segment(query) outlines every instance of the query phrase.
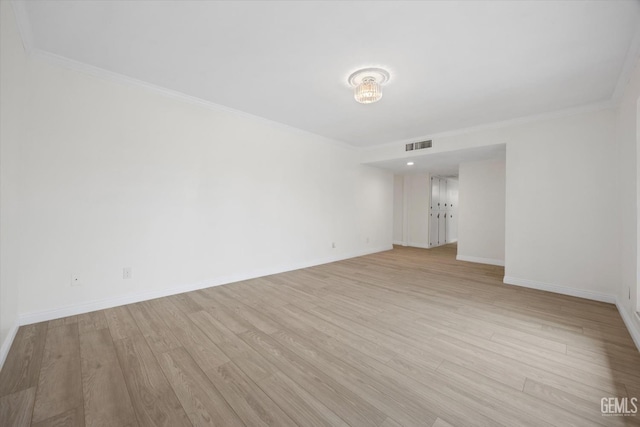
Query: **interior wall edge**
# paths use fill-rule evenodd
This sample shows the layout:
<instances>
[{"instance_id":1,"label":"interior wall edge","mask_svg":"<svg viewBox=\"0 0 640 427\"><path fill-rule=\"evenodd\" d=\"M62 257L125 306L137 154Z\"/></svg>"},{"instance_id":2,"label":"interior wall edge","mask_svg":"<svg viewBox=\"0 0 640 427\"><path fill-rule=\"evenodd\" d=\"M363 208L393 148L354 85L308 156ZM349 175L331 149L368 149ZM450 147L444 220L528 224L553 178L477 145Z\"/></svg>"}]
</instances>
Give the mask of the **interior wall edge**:
<instances>
[{"instance_id":1,"label":"interior wall edge","mask_svg":"<svg viewBox=\"0 0 640 427\"><path fill-rule=\"evenodd\" d=\"M5 338L0 347L0 370L1 370L6 360L6 358L10 350L20 325L19 321L16 321L9 330L8 334Z\"/></svg>"},{"instance_id":2,"label":"interior wall edge","mask_svg":"<svg viewBox=\"0 0 640 427\"><path fill-rule=\"evenodd\" d=\"M231 284L237 282L300 269L339 261L394 249L391 245L376 248L360 251L342 256L319 259L307 262L269 269L256 270L244 273L220 277L195 283L179 285L174 287L151 291L143 292L91 301L45 310L19 314L19 326L26 325L90 312L154 299L221 285Z\"/></svg>"},{"instance_id":3,"label":"interior wall edge","mask_svg":"<svg viewBox=\"0 0 640 427\"><path fill-rule=\"evenodd\" d=\"M505 262L504 260L479 257L463 255L458 254L456 257L456 260L470 262L500 266L505 267Z\"/></svg>"},{"instance_id":4,"label":"interior wall edge","mask_svg":"<svg viewBox=\"0 0 640 427\"><path fill-rule=\"evenodd\" d=\"M627 328L635 344L640 352L640 331L634 322L629 313L624 307L621 303L620 298L616 298L615 304L622 318L624 323Z\"/></svg>"}]
</instances>

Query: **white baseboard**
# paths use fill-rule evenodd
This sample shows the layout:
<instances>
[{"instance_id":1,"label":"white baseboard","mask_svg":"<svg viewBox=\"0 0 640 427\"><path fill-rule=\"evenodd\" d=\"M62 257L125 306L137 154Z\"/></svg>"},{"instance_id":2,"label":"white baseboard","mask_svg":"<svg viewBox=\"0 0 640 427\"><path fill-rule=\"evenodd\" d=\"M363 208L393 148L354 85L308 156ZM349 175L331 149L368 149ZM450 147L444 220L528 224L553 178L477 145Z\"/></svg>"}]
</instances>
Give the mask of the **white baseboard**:
<instances>
[{"instance_id":1,"label":"white baseboard","mask_svg":"<svg viewBox=\"0 0 640 427\"><path fill-rule=\"evenodd\" d=\"M405 242L403 241L393 241L392 244L395 245L403 246L407 246Z\"/></svg>"},{"instance_id":2,"label":"white baseboard","mask_svg":"<svg viewBox=\"0 0 640 427\"><path fill-rule=\"evenodd\" d=\"M503 282L507 284L541 290L572 296L598 301L615 304L617 298L613 295L573 288L560 285L552 284L526 279L505 276Z\"/></svg>"},{"instance_id":3,"label":"white baseboard","mask_svg":"<svg viewBox=\"0 0 640 427\"><path fill-rule=\"evenodd\" d=\"M622 304L620 302L618 298L616 298L616 306L635 344L640 352L640 330L637 325L632 316L636 316L638 318L638 322L640 325L640 316L638 316L638 313L633 314L629 314Z\"/></svg>"},{"instance_id":4,"label":"white baseboard","mask_svg":"<svg viewBox=\"0 0 640 427\"><path fill-rule=\"evenodd\" d=\"M16 321L10 329L8 334L0 348L0 370L1 370L6 360L6 359L19 327L19 323Z\"/></svg>"},{"instance_id":5,"label":"white baseboard","mask_svg":"<svg viewBox=\"0 0 640 427\"><path fill-rule=\"evenodd\" d=\"M21 326L95 311L172 295L256 278L338 261L393 249L391 245L363 250L346 255L330 257L295 264L251 271L217 278L195 283L181 285L169 288L125 295L64 306L52 309L21 314L18 321Z\"/></svg>"},{"instance_id":6,"label":"white baseboard","mask_svg":"<svg viewBox=\"0 0 640 427\"><path fill-rule=\"evenodd\" d=\"M462 255L458 254L456 257L457 260L477 263L494 265L499 266L505 266L505 261L503 260L478 257Z\"/></svg>"}]
</instances>

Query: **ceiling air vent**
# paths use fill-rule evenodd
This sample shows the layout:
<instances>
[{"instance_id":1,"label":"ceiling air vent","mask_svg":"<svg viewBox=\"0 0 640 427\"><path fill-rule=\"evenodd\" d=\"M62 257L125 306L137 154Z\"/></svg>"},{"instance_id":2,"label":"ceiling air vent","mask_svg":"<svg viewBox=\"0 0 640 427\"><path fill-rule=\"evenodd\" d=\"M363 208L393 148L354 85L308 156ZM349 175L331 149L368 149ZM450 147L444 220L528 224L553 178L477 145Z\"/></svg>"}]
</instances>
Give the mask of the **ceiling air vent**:
<instances>
[{"instance_id":1,"label":"ceiling air vent","mask_svg":"<svg viewBox=\"0 0 640 427\"><path fill-rule=\"evenodd\" d=\"M426 140L428 141L423 141L419 142L406 144L405 149L405 151L420 150L420 149L431 148L432 146L432 140Z\"/></svg>"}]
</instances>

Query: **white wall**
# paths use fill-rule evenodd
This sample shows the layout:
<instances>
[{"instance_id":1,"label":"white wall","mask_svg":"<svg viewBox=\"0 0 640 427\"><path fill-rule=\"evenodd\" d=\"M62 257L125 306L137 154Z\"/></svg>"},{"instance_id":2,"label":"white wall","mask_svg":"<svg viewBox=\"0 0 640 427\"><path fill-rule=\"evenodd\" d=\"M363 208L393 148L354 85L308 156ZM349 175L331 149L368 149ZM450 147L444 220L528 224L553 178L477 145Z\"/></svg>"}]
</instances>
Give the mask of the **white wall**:
<instances>
[{"instance_id":1,"label":"white wall","mask_svg":"<svg viewBox=\"0 0 640 427\"><path fill-rule=\"evenodd\" d=\"M427 174L417 174L405 175L405 186L407 186L406 198L407 220L407 245L415 247L429 248L429 225L428 221L430 201L430 176Z\"/></svg>"},{"instance_id":2,"label":"white wall","mask_svg":"<svg viewBox=\"0 0 640 427\"><path fill-rule=\"evenodd\" d=\"M19 302L11 302L27 322L163 294L266 274L390 248L392 238L393 174L359 164L358 152L337 142L258 119L182 101L139 87L104 80L29 57L26 70L28 126L18 139L2 139L4 180L6 163L14 166L9 184L19 195L19 202L12 199L5 205L3 181L3 229L10 228L20 241L2 239L3 253L12 256L10 271L3 269L3 286L13 295L20 289ZM122 280L122 267L133 267L132 280ZM82 286L70 287L71 274L78 274ZM3 2L3 60L5 53L5 2ZM7 209L16 213L8 219L4 215Z\"/></svg>"},{"instance_id":3,"label":"white wall","mask_svg":"<svg viewBox=\"0 0 640 427\"><path fill-rule=\"evenodd\" d=\"M394 185L393 208L393 240L394 244L405 244L404 235L404 175L394 175Z\"/></svg>"},{"instance_id":4,"label":"white wall","mask_svg":"<svg viewBox=\"0 0 640 427\"><path fill-rule=\"evenodd\" d=\"M620 265L621 278L617 291L619 306L625 318L635 329L636 344L640 347L640 319L634 314L640 307L640 293L638 287L640 283L640 263L638 249L638 242L640 238L638 202L640 201L640 175L637 170L640 166L639 125L638 100L640 96L640 62L636 67L626 88L616 115L616 137L619 147L618 166L618 185L620 194L619 207L616 211L618 218L620 238Z\"/></svg>"},{"instance_id":5,"label":"white wall","mask_svg":"<svg viewBox=\"0 0 640 427\"><path fill-rule=\"evenodd\" d=\"M19 237L19 233L14 227L18 215L17 208L20 201L17 191L17 177L20 165L14 162L20 148L20 136L23 131L24 103L26 94L25 77L26 64L21 41L17 29L10 3L3 0L0 4L0 171L0 367L3 362L13 335L16 330L18 322L18 307L19 291L16 285L16 253L13 249Z\"/></svg>"},{"instance_id":6,"label":"white wall","mask_svg":"<svg viewBox=\"0 0 640 427\"><path fill-rule=\"evenodd\" d=\"M464 163L459 165L458 240L458 252L457 259L499 265L504 265L505 249L505 159L497 159Z\"/></svg>"},{"instance_id":7,"label":"white wall","mask_svg":"<svg viewBox=\"0 0 640 427\"><path fill-rule=\"evenodd\" d=\"M505 281L537 287L549 286L549 289L612 301L616 286L620 282L619 265L619 235L616 223L618 202L617 163L617 147L613 136L614 114L611 109L598 112L573 116L523 126L513 130L507 148L506 173L506 261Z\"/></svg>"}]
</instances>

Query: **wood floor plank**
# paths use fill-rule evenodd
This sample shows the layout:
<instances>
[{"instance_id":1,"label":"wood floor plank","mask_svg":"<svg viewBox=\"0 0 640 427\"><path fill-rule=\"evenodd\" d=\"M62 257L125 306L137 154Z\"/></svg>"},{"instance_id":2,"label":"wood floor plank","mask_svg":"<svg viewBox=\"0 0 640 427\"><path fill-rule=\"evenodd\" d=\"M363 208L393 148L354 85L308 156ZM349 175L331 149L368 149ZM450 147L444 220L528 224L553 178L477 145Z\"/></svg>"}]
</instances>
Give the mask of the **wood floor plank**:
<instances>
[{"instance_id":1,"label":"wood floor plank","mask_svg":"<svg viewBox=\"0 0 640 427\"><path fill-rule=\"evenodd\" d=\"M48 329L34 407L32 422L37 423L83 405L83 395L81 375L80 350L77 322Z\"/></svg>"},{"instance_id":2,"label":"wood floor plank","mask_svg":"<svg viewBox=\"0 0 640 427\"><path fill-rule=\"evenodd\" d=\"M73 315L75 316L70 316L63 318L52 320L48 322L48 328L52 328L55 327L65 325L76 323L78 322L78 316Z\"/></svg>"},{"instance_id":3,"label":"wood floor plank","mask_svg":"<svg viewBox=\"0 0 640 427\"><path fill-rule=\"evenodd\" d=\"M77 406L77 407L37 423L31 425L34 427L85 427L84 410L84 406Z\"/></svg>"},{"instance_id":4,"label":"wood floor plank","mask_svg":"<svg viewBox=\"0 0 640 427\"><path fill-rule=\"evenodd\" d=\"M269 317L251 307L232 297L225 289L225 287L218 287L218 291L215 295L215 300L232 311L236 314L236 318L240 318L244 323L269 335L279 329L279 325L275 324Z\"/></svg>"},{"instance_id":5,"label":"wood floor plank","mask_svg":"<svg viewBox=\"0 0 640 427\"><path fill-rule=\"evenodd\" d=\"M121 367L118 360L110 333L108 329L102 329L97 331L80 335L80 344L82 363L82 386L84 393L85 416L87 426L138 426Z\"/></svg>"},{"instance_id":6,"label":"wood floor plank","mask_svg":"<svg viewBox=\"0 0 640 427\"><path fill-rule=\"evenodd\" d=\"M287 305L273 311L268 308L262 309L281 324L281 328L291 329L300 334L306 336L309 334L317 340L322 340L323 345L330 345L335 341L347 344L355 348L371 357L386 363L400 354L394 347L392 343L387 346L378 345L352 332L347 328L339 327L299 308L291 305ZM424 361L428 359L421 355L420 360ZM440 364L441 359L435 363L435 367Z\"/></svg>"},{"instance_id":7,"label":"wood floor plank","mask_svg":"<svg viewBox=\"0 0 640 427\"><path fill-rule=\"evenodd\" d=\"M276 371L273 365L269 363L237 335L220 323L209 313L204 311L191 314L189 317L200 329L212 341L231 359L246 373L256 380L267 377Z\"/></svg>"},{"instance_id":8,"label":"wood floor plank","mask_svg":"<svg viewBox=\"0 0 640 427\"><path fill-rule=\"evenodd\" d=\"M132 338L125 338L114 343L135 413L140 426L164 426L168 427L191 426L188 418L147 343L141 336Z\"/></svg>"},{"instance_id":9,"label":"wood floor plank","mask_svg":"<svg viewBox=\"0 0 640 427\"><path fill-rule=\"evenodd\" d=\"M45 341L47 332L47 322L29 325L20 327L14 339L13 343L0 373L0 396L4 396L22 390L36 386L38 382L45 345Z\"/></svg>"},{"instance_id":10,"label":"wood floor plank","mask_svg":"<svg viewBox=\"0 0 640 427\"><path fill-rule=\"evenodd\" d=\"M628 371L633 372L636 366L640 366L640 352L630 353L615 353L614 355L570 345L567 345L567 355L575 359L584 360L599 364L605 367L610 367L624 372Z\"/></svg>"},{"instance_id":11,"label":"wood floor plank","mask_svg":"<svg viewBox=\"0 0 640 427\"><path fill-rule=\"evenodd\" d=\"M0 426L26 427L30 426L35 398L35 387L31 387L2 397L0 399Z\"/></svg>"},{"instance_id":12,"label":"wood floor plank","mask_svg":"<svg viewBox=\"0 0 640 427\"><path fill-rule=\"evenodd\" d=\"M436 365L440 363L441 359L437 357L433 358L433 352L416 343L414 339L395 332L390 329L386 329L372 328L370 322L360 318L349 316L349 313L336 313L336 310L331 310L321 306L317 306L307 311L311 314L334 325L348 330L357 335L370 341L376 345L394 351L398 354L410 358L414 356L419 359L433 359ZM342 315L340 314L346 314L346 317Z\"/></svg>"},{"instance_id":13,"label":"wood floor plank","mask_svg":"<svg viewBox=\"0 0 640 427\"><path fill-rule=\"evenodd\" d=\"M185 313L188 314L204 310L203 309L203 306L197 303L192 296L192 293L186 293L182 294L177 294L166 298L170 301L181 310Z\"/></svg>"},{"instance_id":14,"label":"wood floor plank","mask_svg":"<svg viewBox=\"0 0 640 427\"><path fill-rule=\"evenodd\" d=\"M639 403L640 403L640 383L632 382L634 383L629 383L625 384L625 386L627 393L627 397L632 398L634 397L637 398ZM639 411L640 409L640 405L638 405L639 407Z\"/></svg>"},{"instance_id":15,"label":"wood floor plank","mask_svg":"<svg viewBox=\"0 0 640 427\"><path fill-rule=\"evenodd\" d=\"M208 296L203 292L198 291L193 293L191 296L192 299L205 308L207 312L235 334L243 333L251 327L244 321L231 313L231 308L225 306L213 296Z\"/></svg>"},{"instance_id":16,"label":"wood floor plank","mask_svg":"<svg viewBox=\"0 0 640 427\"><path fill-rule=\"evenodd\" d=\"M212 341L220 346L226 354L232 357L235 355L241 354L249 350L249 346L240 339L229 329L208 312L203 310L189 315L189 317Z\"/></svg>"},{"instance_id":17,"label":"wood floor plank","mask_svg":"<svg viewBox=\"0 0 640 427\"><path fill-rule=\"evenodd\" d=\"M312 394L280 372L276 373L260 382L263 389L268 391L272 399L300 426L321 427L327 427L331 426L342 427L350 426L336 414L318 400Z\"/></svg>"},{"instance_id":18,"label":"wood floor plank","mask_svg":"<svg viewBox=\"0 0 640 427\"><path fill-rule=\"evenodd\" d=\"M386 417L379 409L361 397L349 390L319 369L285 348L269 336L258 331L249 331L241 335L241 338L282 371L290 373L301 386L307 390L349 424L363 426L381 424Z\"/></svg>"},{"instance_id":19,"label":"wood floor plank","mask_svg":"<svg viewBox=\"0 0 640 427\"><path fill-rule=\"evenodd\" d=\"M434 423L432 427L454 427L453 425L448 423L440 418L438 418Z\"/></svg>"},{"instance_id":20,"label":"wood floor plank","mask_svg":"<svg viewBox=\"0 0 640 427\"><path fill-rule=\"evenodd\" d=\"M575 415L571 412L562 410L551 404L547 404L539 399L529 399L523 392L515 392L488 378L455 364L445 361L438 369L438 373L442 374L445 379L475 394L486 398L488 402L501 403L501 415L507 416L510 408L513 416L521 419L519 425L526 425L530 424L540 425L587 426L596 426L600 423Z\"/></svg>"},{"instance_id":21,"label":"wood floor plank","mask_svg":"<svg viewBox=\"0 0 640 427\"><path fill-rule=\"evenodd\" d=\"M296 426L295 422L280 409L264 392L261 388L257 385L240 369L232 361L219 367L214 371L205 372L208 377L247 426Z\"/></svg>"},{"instance_id":22,"label":"wood floor plank","mask_svg":"<svg viewBox=\"0 0 640 427\"><path fill-rule=\"evenodd\" d=\"M55 319L47 322L47 327L50 328L51 328L64 325L65 323L65 319L63 318L59 318L61 319Z\"/></svg>"},{"instance_id":23,"label":"wood floor plank","mask_svg":"<svg viewBox=\"0 0 640 427\"><path fill-rule=\"evenodd\" d=\"M392 410L386 413L402 423L412 425L428 423L435 420L434 413L443 414L457 421L459 425L480 425L491 426L496 424L495 420L482 413L487 412L494 415L486 405L480 405L462 391L451 389L445 382L441 381L431 373L432 369L422 369L408 374L381 363L374 358L370 358L347 345L337 345L331 348L331 353L351 366L351 370L355 372L359 371L373 378L377 378L385 384L387 392L395 398L401 398L418 406L418 410L412 412L411 407L399 403L397 407L409 412L405 414ZM468 411L459 411L460 404L466 406ZM361 379L357 383L370 384L369 380ZM337 378L346 376L337 371ZM387 408L385 401L380 408ZM407 416L419 419L407 419ZM333 363L338 367L339 363ZM297 340L302 341L299 336Z\"/></svg>"},{"instance_id":24,"label":"wood floor plank","mask_svg":"<svg viewBox=\"0 0 640 427\"><path fill-rule=\"evenodd\" d=\"M391 418L388 417L383 423L381 426L382 427L402 427L402 425Z\"/></svg>"},{"instance_id":25,"label":"wood floor plank","mask_svg":"<svg viewBox=\"0 0 640 427\"><path fill-rule=\"evenodd\" d=\"M301 358L328 375L338 383L355 394L359 394L363 399L378 408L388 416L392 417L402 423L412 425L431 425L437 417L428 406L422 405L422 401L403 384L397 383L391 378L378 375L370 375L369 366L358 363L348 364L343 358L344 354L334 355L317 348L314 344L291 332L280 331L272 335L280 344L296 353Z\"/></svg>"},{"instance_id":26,"label":"wood floor plank","mask_svg":"<svg viewBox=\"0 0 640 427\"><path fill-rule=\"evenodd\" d=\"M152 310L151 306L146 302L142 302L136 304L128 305L129 311L136 322L140 331L146 339L150 347L157 353L161 353L181 346L178 340L159 317Z\"/></svg>"},{"instance_id":27,"label":"wood floor plank","mask_svg":"<svg viewBox=\"0 0 640 427\"><path fill-rule=\"evenodd\" d=\"M82 334L108 328L108 323L104 311L96 311L79 315L78 314L78 319L79 333Z\"/></svg>"},{"instance_id":28,"label":"wood floor plank","mask_svg":"<svg viewBox=\"0 0 640 427\"><path fill-rule=\"evenodd\" d=\"M121 306L103 310L107 319L109 329L113 340L124 339L122 338L133 337L141 333L135 321L128 310L127 306Z\"/></svg>"},{"instance_id":29,"label":"wood floor plank","mask_svg":"<svg viewBox=\"0 0 640 427\"><path fill-rule=\"evenodd\" d=\"M183 348L185 348L203 370L214 369L230 360L224 352L215 344L180 310L168 299L157 299L149 303L156 316L161 317L164 321L166 326L180 342Z\"/></svg>"},{"instance_id":30,"label":"wood floor plank","mask_svg":"<svg viewBox=\"0 0 640 427\"><path fill-rule=\"evenodd\" d=\"M518 390L522 389L526 377L516 369L509 365L502 364L496 365L488 362L486 358L478 358L473 354L447 349L442 349L432 345L431 340L421 342L412 337L411 333L393 328L371 328L366 326L367 322L361 319L351 319L338 315L330 310L318 308L312 310L313 313L335 324L344 326L371 340L378 345L396 349L399 355L390 360L389 364L406 371L428 369L436 369L445 357L455 361L465 366L474 367L485 372L494 378Z\"/></svg>"},{"instance_id":31,"label":"wood floor plank","mask_svg":"<svg viewBox=\"0 0 640 427\"><path fill-rule=\"evenodd\" d=\"M561 377L565 377L569 379L607 391L616 395L622 390L624 390L624 384L618 380L615 376L608 376L602 372L596 372L592 369L582 369L578 366L573 365L560 355L554 356L556 359L542 357L533 353L496 343L490 340L479 339L469 336L460 336L458 339L450 336L438 336L433 340L445 342L461 347L467 347L473 351L485 351L490 352L491 356L498 355L507 358L504 360L513 364L512 360L551 374Z\"/></svg>"},{"instance_id":32,"label":"wood floor plank","mask_svg":"<svg viewBox=\"0 0 640 427\"><path fill-rule=\"evenodd\" d=\"M524 393L532 396L573 413L579 416L586 416L595 419L601 415L600 398L590 400L586 400L572 394L527 378L524 389ZM605 425L625 425L624 418L613 417L610 419L603 420Z\"/></svg>"},{"instance_id":33,"label":"wood floor plank","mask_svg":"<svg viewBox=\"0 0 640 427\"><path fill-rule=\"evenodd\" d=\"M183 348L177 348L161 355L159 360L163 370L193 425L224 426L243 426L244 424L203 372Z\"/></svg>"}]
</instances>

